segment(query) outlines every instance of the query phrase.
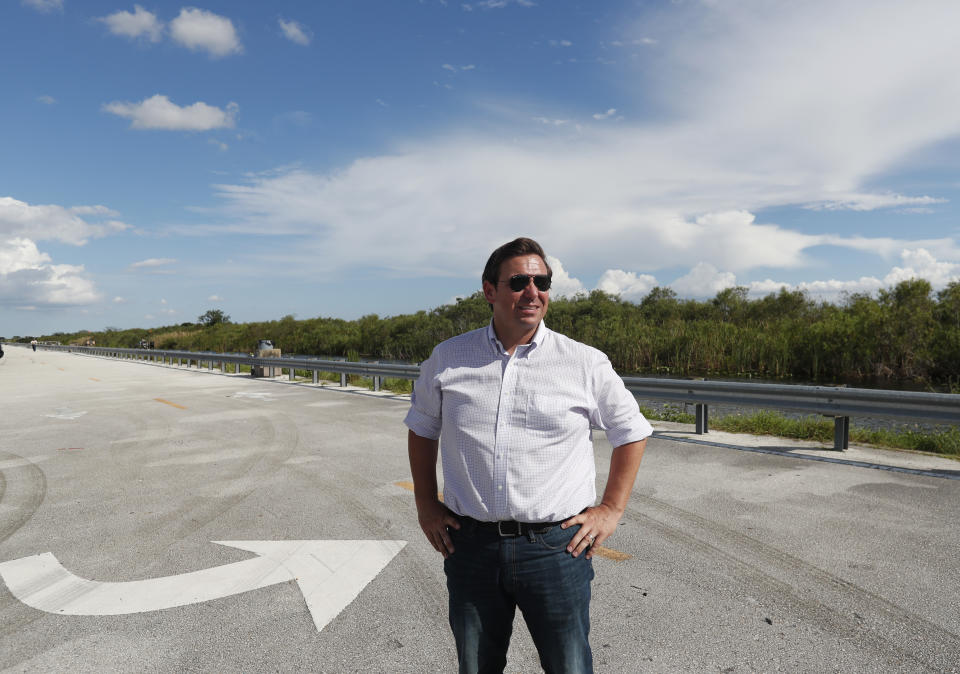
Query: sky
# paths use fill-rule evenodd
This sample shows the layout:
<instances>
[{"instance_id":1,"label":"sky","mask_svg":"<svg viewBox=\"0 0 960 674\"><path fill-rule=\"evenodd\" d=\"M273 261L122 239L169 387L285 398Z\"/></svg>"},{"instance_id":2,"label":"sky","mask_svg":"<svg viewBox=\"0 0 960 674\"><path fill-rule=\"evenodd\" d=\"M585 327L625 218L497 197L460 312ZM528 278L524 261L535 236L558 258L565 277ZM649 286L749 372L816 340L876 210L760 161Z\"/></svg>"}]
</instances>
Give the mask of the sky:
<instances>
[{"instance_id":1,"label":"sky","mask_svg":"<svg viewBox=\"0 0 960 674\"><path fill-rule=\"evenodd\" d=\"M911 277L926 278L936 290L960 278L960 76L959 4L953 0L592 0L329 0L316 2L229 0L130 3L96 0L5 0L0 6L0 336L175 325L217 308L237 321L403 314L441 306L479 290L482 267L493 248L520 235L540 241L555 272L553 297L601 289L638 302L655 286L670 287L681 297L708 299L726 287L746 286L753 298L786 288L838 303L849 293L874 293Z\"/></svg>"}]
</instances>

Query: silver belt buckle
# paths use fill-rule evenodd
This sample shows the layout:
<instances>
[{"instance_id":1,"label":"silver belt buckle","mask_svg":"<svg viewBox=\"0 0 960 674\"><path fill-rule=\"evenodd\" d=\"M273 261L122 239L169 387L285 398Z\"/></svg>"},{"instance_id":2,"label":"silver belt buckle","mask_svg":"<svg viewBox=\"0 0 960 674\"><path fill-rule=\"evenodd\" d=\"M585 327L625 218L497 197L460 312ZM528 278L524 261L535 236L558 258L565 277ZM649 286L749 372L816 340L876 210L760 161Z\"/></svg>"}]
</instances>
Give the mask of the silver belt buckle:
<instances>
[{"instance_id":1,"label":"silver belt buckle","mask_svg":"<svg viewBox=\"0 0 960 674\"><path fill-rule=\"evenodd\" d=\"M498 532L501 537L514 536L520 536L522 532L521 529L521 522L511 521L505 523L511 525L516 525L516 532L510 531L504 532L503 527L505 521L497 521L498 528Z\"/></svg>"}]
</instances>

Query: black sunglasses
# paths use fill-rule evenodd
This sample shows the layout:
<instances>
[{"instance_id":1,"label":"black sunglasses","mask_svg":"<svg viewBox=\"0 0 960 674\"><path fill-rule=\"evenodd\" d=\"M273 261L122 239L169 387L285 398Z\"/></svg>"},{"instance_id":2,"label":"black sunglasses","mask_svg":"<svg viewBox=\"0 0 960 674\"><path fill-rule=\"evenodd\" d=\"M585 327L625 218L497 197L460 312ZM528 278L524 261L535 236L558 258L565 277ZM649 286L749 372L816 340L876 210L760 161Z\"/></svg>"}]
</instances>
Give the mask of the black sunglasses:
<instances>
[{"instance_id":1,"label":"black sunglasses","mask_svg":"<svg viewBox=\"0 0 960 674\"><path fill-rule=\"evenodd\" d=\"M508 283L512 291L517 292L521 292L528 286L531 279L532 279L536 288L540 291L545 292L549 290L551 286L551 277L547 275L533 275L517 274L512 276L506 281L500 283Z\"/></svg>"}]
</instances>

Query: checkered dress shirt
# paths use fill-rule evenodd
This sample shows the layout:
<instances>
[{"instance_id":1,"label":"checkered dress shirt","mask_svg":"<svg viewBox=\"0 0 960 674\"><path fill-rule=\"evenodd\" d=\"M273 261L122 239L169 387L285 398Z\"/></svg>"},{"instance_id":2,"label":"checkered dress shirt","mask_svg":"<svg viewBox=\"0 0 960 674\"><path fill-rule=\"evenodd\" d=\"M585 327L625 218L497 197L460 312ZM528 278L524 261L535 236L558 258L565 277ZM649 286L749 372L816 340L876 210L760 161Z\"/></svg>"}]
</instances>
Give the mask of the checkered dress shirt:
<instances>
[{"instance_id":1,"label":"checkered dress shirt","mask_svg":"<svg viewBox=\"0 0 960 674\"><path fill-rule=\"evenodd\" d=\"M455 512L483 521L514 520L525 522L551 522L563 520L596 503L595 472L591 427L603 429L614 448L646 438L653 430L603 352L549 330L542 321L530 344L518 346L512 356L504 351L491 325L439 343L421 369L404 423L418 436L440 440L445 504Z\"/></svg>"}]
</instances>

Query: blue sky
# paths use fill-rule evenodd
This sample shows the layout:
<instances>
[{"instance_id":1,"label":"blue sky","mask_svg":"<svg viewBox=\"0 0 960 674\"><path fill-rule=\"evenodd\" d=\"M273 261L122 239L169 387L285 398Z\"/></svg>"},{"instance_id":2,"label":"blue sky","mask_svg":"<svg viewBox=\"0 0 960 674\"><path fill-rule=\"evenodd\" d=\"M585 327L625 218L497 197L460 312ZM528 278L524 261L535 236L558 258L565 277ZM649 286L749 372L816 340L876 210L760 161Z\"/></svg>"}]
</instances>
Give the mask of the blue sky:
<instances>
[{"instance_id":1,"label":"blue sky","mask_svg":"<svg viewBox=\"0 0 960 674\"><path fill-rule=\"evenodd\" d=\"M184 322L217 307L239 321L330 316L393 315L436 307L477 290L484 260L494 247L518 235L534 236L545 246L556 272L555 296L600 288L639 301L654 285L671 286L680 296L705 298L730 285L744 285L757 297L785 286L835 301L845 292L874 292L911 276L927 278L937 290L960 276L957 213L960 159L959 3L927 0L808 0L672 0L641 2L415 1L132 3L68 0L7 0L0 9L0 334L9 336L112 327L149 327Z\"/></svg>"}]
</instances>

